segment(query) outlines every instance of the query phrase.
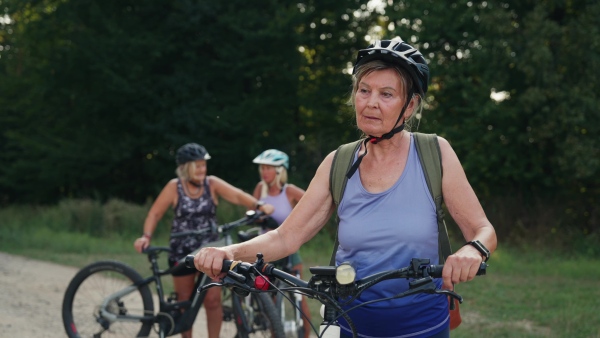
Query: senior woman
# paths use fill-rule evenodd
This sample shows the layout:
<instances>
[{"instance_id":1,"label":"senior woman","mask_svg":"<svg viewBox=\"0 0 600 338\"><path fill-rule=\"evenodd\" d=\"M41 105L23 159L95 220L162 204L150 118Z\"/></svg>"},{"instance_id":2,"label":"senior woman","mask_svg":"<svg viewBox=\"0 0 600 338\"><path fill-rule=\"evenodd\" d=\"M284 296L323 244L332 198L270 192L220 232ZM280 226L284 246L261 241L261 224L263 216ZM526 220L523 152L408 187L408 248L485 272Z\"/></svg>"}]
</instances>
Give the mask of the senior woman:
<instances>
[{"instance_id":1,"label":"senior woman","mask_svg":"<svg viewBox=\"0 0 600 338\"><path fill-rule=\"evenodd\" d=\"M415 146L413 134L404 129L406 121L419 111L427 88L429 72L426 62L419 51L401 40L377 41L365 49L359 51L353 72L353 87L351 101L355 110L357 126L365 135L366 139L356 153L342 201L336 211L330 190L330 171L335 152L330 153L322 162L303 197L280 227L248 242L221 248L204 248L195 257L195 267L213 277L220 277L223 258L254 262L257 252L262 252L268 262L290 255L320 231L335 210L340 218L338 233L339 245L336 254L336 264L349 260L357 269L357 279L382 270L404 267L413 257L430 258L432 264L438 264L438 232L435 205L428 190ZM490 257L480 251L482 247L493 253L497 244L496 234L468 181L457 155L445 138L438 137L442 161L442 194L450 214L456 222L467 242L475 241L480 247L465 245L447 258L444 265L443 280L436 280L438 285L451 290L455 284L472 280L482 261ZM362 337L449 337L449 319L448 302L446 296L419 294L360 307L348 313ZM395 281L393 285L383 282L365 292L352 305L399 293L409 286ZM341 335L352 335L348 325L340 319Z\"/></svg>"}]
</instances>

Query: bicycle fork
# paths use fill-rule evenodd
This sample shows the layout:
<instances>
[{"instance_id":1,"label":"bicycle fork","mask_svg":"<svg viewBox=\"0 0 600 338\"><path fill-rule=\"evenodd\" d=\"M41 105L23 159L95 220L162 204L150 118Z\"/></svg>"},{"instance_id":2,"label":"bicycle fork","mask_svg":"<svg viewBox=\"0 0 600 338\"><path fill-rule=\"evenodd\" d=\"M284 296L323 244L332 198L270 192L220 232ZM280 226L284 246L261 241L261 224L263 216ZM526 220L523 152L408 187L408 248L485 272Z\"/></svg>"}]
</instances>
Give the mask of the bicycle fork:
<instances>
[{"instance_id":1,"label":"bicycle fork","mask_svg":"<svg viewBox=\"0 0 600 338\"><path fill-rule=\"evenodd\" d=\"M234 319L238 327L243 329L246 333L252 333L253 327L254 314L254 310L251 303L251 296L241 297L232 294L232 306L234 307L233 312Z\"/></svg>"},{"instance_id":2,"label":"bicycle fork","mask_svg":"<svg viewBox=\"0 0 600 338\"><path fill-rule=\"evenodd\" d=\"M282 320L284 325L284 330L286 334L291 333L289 334L295 335L298 331L298 329L304 325L302 313L302 295L298 293L292 293L293 297L293 302L292 306L296 309L292 309L294 316L292 320L286 320L285 316L282 316ZM282 300L282 307L281 312L284 313L285 311L285 307L284 302L287 300Z\"/></svg>"},{"instance_id":3,"label":"bicycle fork","mask_svg":"<svg viewBox=\"0 0 600 338\"><path fill-rule=\"evenodd\" d=\"M341 333L340 327L336 319L337 315L337 311L331 306L322 305L320 310L323 320L320 326L320 332L319 337L324 338L339 338Z\"/></svg>"}]
</instances>

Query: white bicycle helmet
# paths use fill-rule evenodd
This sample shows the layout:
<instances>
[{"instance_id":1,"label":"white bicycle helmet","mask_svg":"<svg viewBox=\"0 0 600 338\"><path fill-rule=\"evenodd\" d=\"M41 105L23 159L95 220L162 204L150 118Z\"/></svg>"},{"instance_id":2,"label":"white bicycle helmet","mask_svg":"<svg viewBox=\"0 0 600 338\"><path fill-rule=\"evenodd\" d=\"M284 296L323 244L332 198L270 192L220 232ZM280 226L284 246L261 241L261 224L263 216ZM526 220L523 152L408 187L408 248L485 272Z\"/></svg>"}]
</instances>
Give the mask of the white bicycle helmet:
<instances>
[{"instance_id":1,"label":"white bicycle helmet","mask_svg":"<svg viewBox=\"0 0 600 338\"><path fill-rule=\"evenodd\" d=\"M289 170L289 158L287 154L281 151L274 149L270 149L264 151L253 160L253 163L260 164L275 166L282 166Z\"/></svg>"}]
</instances>

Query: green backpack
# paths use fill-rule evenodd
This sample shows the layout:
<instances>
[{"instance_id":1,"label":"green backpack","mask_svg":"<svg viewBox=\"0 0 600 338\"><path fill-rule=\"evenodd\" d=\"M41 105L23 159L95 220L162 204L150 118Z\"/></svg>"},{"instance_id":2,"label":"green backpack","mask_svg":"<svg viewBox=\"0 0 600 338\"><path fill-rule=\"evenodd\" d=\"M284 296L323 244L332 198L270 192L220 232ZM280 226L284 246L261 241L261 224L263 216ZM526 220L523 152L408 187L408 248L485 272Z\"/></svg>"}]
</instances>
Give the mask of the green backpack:
<instances>
[{"instance_id":1,"label":"green backpack","mask_svg":"<svg viewBox=\"0 0 600 338\"><path fill-rule=\"evenodd\" d=\"M426 182L436 207L437 220L438 226L438 248L440 264L443 264L448 256L452 253L444 217L442 190L442 175L441 154L438 141L436 134L431 134L413 133L417 151L421 164L424 169ZM342 145L338 148L333 160L330 173L330 190L337 210L345 189L347 181L346 175L352 164L354 156L364 138L357 141ZM339 243L337 236L337 227L334 247L329 265L335 265L335 257ZM336 215L336 224L339 225L339 219Z\"/></svg>"}]
</instances>

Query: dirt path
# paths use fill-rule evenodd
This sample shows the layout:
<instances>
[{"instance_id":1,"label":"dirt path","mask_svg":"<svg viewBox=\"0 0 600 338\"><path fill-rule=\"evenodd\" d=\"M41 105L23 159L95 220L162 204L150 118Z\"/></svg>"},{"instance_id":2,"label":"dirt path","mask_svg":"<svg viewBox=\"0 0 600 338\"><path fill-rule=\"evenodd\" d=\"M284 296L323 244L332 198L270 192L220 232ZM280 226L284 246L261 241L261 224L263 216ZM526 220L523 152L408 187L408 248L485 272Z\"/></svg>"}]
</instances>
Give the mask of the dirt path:
<instances>
[{"instance_id":1,"label":"dirt path","mask_svg":"<svg viewBox=\"0 0 600 338\"><path fill-rule=\"evenodd\" d=\"M0 337L13 338L62 338L66 337L62 322L61 310L63 295L68 284L77 271L76 268L45 262L8 254L0 252ZM194 327L194 337L206 337L205 330L204 314L202 310Z\"/></svg>"}]
</instances>

